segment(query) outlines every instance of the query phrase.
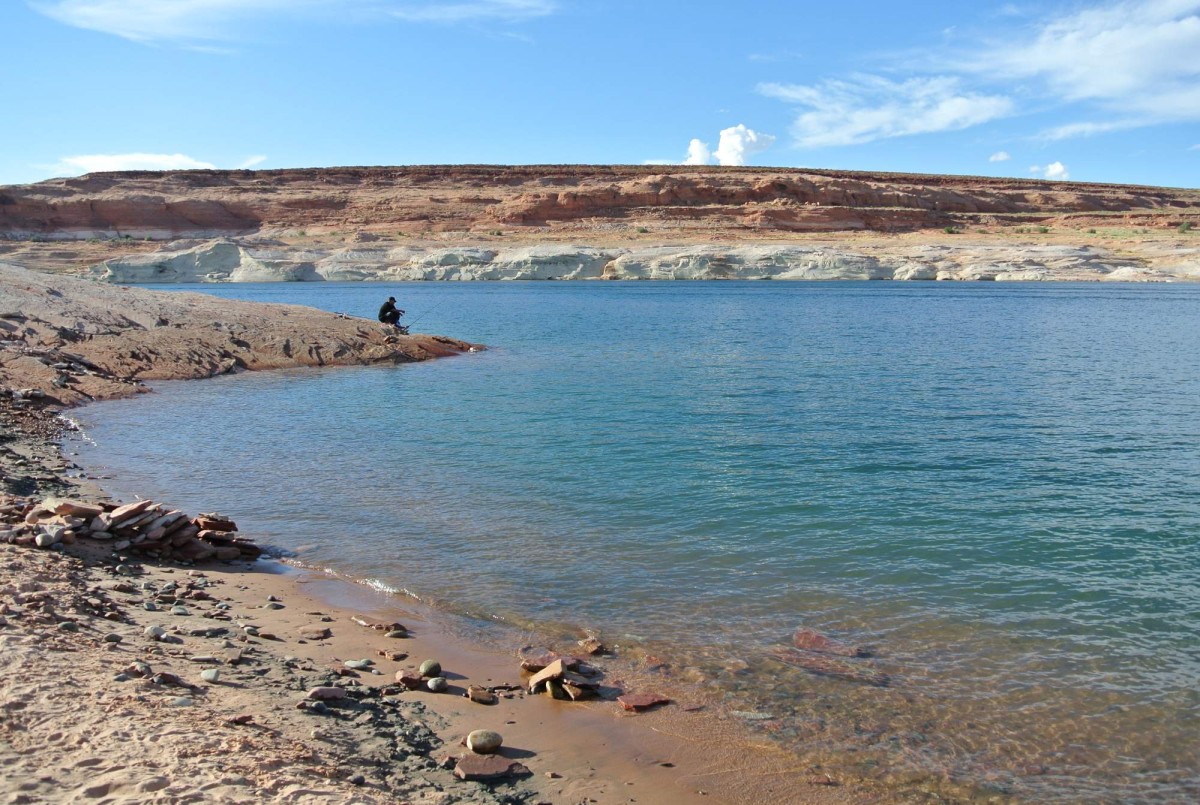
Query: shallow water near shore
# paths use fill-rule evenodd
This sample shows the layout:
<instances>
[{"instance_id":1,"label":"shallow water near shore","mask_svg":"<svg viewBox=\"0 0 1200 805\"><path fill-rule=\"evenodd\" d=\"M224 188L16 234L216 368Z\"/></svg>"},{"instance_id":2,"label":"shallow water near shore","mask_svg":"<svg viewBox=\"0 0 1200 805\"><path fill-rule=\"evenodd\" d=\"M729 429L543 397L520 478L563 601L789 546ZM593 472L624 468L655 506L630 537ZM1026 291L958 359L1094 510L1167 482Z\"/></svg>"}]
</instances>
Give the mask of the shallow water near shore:
<instances>
[{"instance_id":1,"label":"shallow water near shore","mask_svg":"<svg viewBox=\"0 0 1200 805\"><path fill-rule=\"evenodd\" d=\"M82 464L113 476L105 485L112 493L152 495L190 510L219 507L251 534L304 560L446 608L557 635L588 629L670 660L672 679L702 686L813 765L918 787L941 783L1037 801L1175 802L1200 796L1200 286L980 284L650 282L227 285L185 288L232 298L295 303L369 317L387 295L396 295L416 330L487 343L490 351L417 365L250 374L157 386L157 394L84 408ZM801 624L873 650L874 657L830 660L819 676L777 658Z\"/></svg>"}]
</instances>

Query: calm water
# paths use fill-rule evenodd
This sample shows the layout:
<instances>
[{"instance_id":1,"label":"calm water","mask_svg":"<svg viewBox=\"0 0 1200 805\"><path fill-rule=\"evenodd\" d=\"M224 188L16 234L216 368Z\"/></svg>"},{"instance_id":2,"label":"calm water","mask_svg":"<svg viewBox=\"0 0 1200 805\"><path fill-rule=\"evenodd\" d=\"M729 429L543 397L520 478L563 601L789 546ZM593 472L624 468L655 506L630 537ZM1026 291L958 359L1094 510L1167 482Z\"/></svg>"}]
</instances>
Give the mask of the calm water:
<instances>
[{"instance_id":1,"label":"calm water","mask_svg":"<svg viewBox=\"0 0 1200 805\"><path fill-rule=\"evenodd\" d=\"M1185 801L1200 791L1200 286L695 282L671 283L286 284L206 287L218 296L297 303L371 317L382 299L395 294L418 330L489 343L491 351L421 365L254 374L162 386L154 396L90 407L80 417L96 448L85 450L84 462L114 470L113 490L155 495L192 510L218 507L259 538L321 565L464 612L558 633L584 627L674 660L674 673L764 717L755 724L815 762L850 763L853 772L919 786L963 783L1039 801ZM875 659L847 661L852 670L891 676L888 688L806 673L771 657L800 624L876 648Z\"/></svg>"}]
</instances>

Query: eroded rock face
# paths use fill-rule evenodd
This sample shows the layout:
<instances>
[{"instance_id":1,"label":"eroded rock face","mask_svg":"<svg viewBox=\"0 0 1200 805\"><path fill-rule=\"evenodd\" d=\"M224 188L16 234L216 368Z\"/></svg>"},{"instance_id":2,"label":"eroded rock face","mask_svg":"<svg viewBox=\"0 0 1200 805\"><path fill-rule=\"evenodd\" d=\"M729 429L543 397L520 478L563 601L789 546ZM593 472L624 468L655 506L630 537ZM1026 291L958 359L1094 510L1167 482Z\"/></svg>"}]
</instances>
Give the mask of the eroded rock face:
<instances>
[{"instance_id":1,"label":"eroded rock face","mask_svg":"<svg viewBox=\"0 0 1200 805\"><path fill-rule=\"evenodd\" d=\"M1200 247L1172 249L1133 258L1090 246L996 244L863 246L857 248L820 245L761 244L728 246L684 245L600 249L563 243L499 248L365 248L288 250L251 248L228 241L209 241L178 249L109 259L91 269L92 276L113 283L186 283L255 281L436 280L456 281L582 279L637 280L914 280L1011 281L1078 280L1154 281L1200 278Z\"/></svg>"},{"instance_id":2,"label":"eroded rock face","mask_svg":"<svg viewBox=\"0 0 1200 805\"><path fill-rule=\"evenodd\" d=\"M638 217L687 228L699 225L791 231L873 230L890 232L941 226L970 219L1047 215L1135 213L1197 214L1200 195L1191 190L1024 179L891 174L806 169L633 166L558 166L434 166L233 171L115 172L0 188L0 234L23 236L155 238L230 236L272 229L314 227L361 229L365 223L390 231L475 230L502 225L594 224Z\"/></svg>"}]
</instances>

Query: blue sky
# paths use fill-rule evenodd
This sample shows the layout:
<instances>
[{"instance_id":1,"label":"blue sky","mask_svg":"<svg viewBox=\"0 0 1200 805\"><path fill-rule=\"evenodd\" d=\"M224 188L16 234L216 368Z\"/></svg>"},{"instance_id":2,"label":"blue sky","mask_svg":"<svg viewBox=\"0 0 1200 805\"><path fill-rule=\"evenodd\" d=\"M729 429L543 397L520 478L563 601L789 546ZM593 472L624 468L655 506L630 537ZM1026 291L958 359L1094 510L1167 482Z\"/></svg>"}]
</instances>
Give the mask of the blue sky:
<instances>
[{"instance_id":1,"label":"blue sky","mask_svg":"<svg viewBox=\"0 0 1200 805\"><path fill-rule=\"evenodd\" d=\"M980 1L845 2L664 0L4 0L0 5L0 37L7 65L0 75L0 185L106 169L187 167L254 168L463 163L707 163L1029 177L1192 187L1200 186L1200 0Z\"/></svg>"}]
</instances>

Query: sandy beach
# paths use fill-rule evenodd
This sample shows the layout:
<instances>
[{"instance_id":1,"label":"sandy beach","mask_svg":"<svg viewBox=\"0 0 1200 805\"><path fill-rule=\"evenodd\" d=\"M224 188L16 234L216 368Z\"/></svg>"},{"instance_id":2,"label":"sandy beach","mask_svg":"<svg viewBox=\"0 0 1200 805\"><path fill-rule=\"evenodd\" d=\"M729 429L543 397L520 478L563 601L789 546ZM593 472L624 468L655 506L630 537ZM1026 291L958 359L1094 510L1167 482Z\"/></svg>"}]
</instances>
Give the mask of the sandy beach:
<instances>
[{"instance_id":1,"label":"sandy beach","mask_svg":"<svg viewBox=\"0 0 1200 805\"><path fill-rule=\"evenodd\" d=\"M362 586L273 562L152 560L109 542L81 538L59 550L0 543L0 640L4 643L0 759L8 769L2 791L9 802L335 802L492 803L873 802L896 801L896 795L875 782L835 779L753 739L743 723L672 676L669 660L597 653L571 641L547 644L533 634L515 635L507 651L471 644L453 632L442 614ZM139 392L145 379L207 376L242 369L420 360L482 347L437 336L397 337L372 322L299 309L125 289L5 268L0 350L2 515L10 535L27 512L50 496L117 505L57 451L67 407ZM581 659L600 695L587 701L565 701L527 692L532 673L521 669L522 647ZM474 730L495 730L504 738L497 758L473 753L461 742ZM631 712L616 699L623 694L657 694L670 703ZM433 693L418 673L426 659L439 662L447 688ZM493 692L495 704L480 703L464 695L472 685ZM476 773L500 773L494 781L474 781Z\"/></svg>"}]
</instances>

